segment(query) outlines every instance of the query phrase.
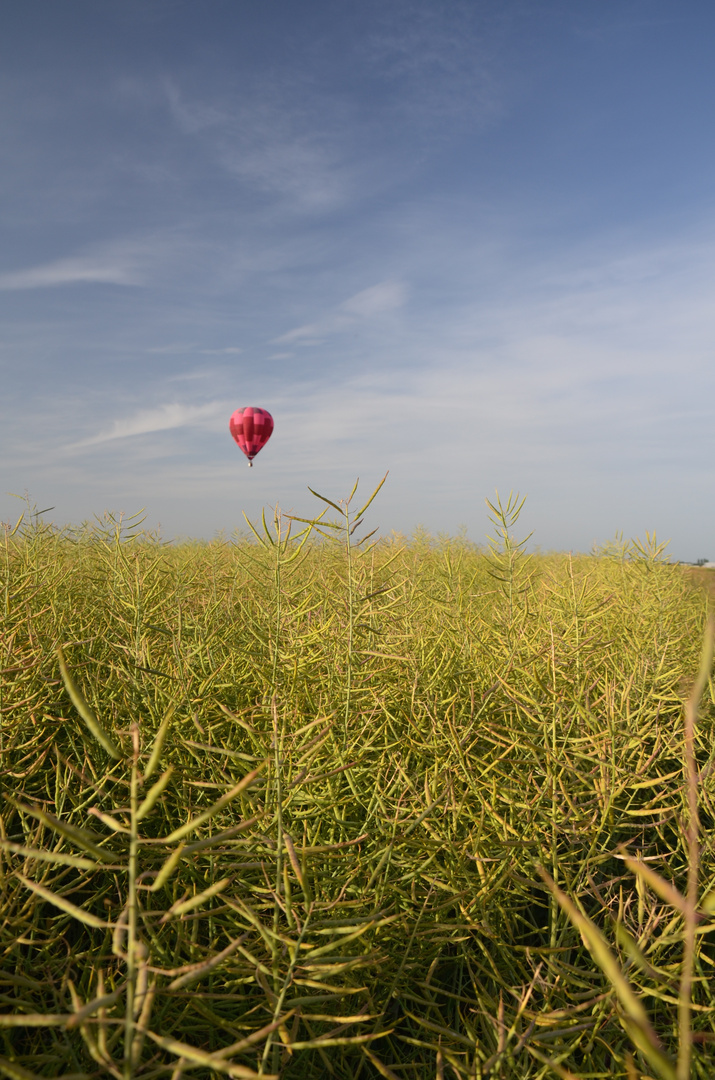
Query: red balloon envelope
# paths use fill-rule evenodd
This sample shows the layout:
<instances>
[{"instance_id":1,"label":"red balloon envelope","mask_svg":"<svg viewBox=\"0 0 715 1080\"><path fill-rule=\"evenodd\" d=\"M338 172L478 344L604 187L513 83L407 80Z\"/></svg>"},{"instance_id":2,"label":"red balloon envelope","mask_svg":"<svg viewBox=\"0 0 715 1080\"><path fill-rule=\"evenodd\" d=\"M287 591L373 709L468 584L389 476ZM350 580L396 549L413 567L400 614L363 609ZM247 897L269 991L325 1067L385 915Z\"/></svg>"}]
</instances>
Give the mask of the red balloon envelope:
<instances>
[{"instance_id":1,"label":"red balloon envelope","mask_svg":"<svg viewBox=\"0 0 715 1080\"><path fill-rule=\"evenodd\" d=\"M235 411L229 420L229 428L232 436L240 448L250 461L248 465L252 467L252 460L267 442L273 431L274 423L271 414L265 409L253 407L247 407Z\"/></svg>"}]
</instances>

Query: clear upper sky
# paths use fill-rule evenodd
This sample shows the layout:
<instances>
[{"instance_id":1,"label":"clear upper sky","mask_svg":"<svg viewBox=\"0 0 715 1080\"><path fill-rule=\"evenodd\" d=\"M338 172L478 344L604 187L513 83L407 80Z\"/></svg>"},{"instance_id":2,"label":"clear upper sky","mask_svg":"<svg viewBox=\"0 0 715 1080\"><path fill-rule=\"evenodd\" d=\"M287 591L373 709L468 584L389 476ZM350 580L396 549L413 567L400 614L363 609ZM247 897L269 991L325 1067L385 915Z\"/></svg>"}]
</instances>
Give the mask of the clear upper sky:
<instances>
[{"instance_id":1,"label":"clear upper sky","mask_svg":"<svg viewBox=\"0 0 715 1080\"><path fill-rule=\"evenodd\" d=\"M463 524L478 542L486 532L484 497L514 489L529 494L523 522L543 548L588 550L593 541L658 529L676 558L715 557L713 462L715 295L715 4L710 0L359 0L5 0L0 38L0 518L18 517L23 490L58 523L144 506L165 535L210 536L275 503L304 515L315 508L307 484L334 498L348 493L357 475L366 490L391 470L371 518L382 530L454 532ZM231 411L249 403L270 409L277 427L251 471L227 432Z\"/></svg>"}]
</instances>

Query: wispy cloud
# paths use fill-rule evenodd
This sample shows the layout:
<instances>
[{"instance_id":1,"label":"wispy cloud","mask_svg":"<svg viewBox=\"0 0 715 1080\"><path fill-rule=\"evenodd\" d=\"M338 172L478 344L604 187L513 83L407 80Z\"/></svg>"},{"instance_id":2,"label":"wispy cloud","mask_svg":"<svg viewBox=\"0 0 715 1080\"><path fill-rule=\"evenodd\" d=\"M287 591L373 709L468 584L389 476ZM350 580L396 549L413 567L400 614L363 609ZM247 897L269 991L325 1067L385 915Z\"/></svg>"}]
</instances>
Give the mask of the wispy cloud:
<instances>
[{"instance_id":1,"label":"wispy cloud","mask_svg":"<svg viewBox=\"0 0 715 1080\"><path fill-rule=\"evenodd\" d=\"M160 346L147 347L146 352L150 354L163 355L173 355L179 353L193 352L196 346L194 342L177 342Z\"/></svg>"},{"instance_id":2,"label":"wispy cloud","mask_svg":"<svg viewBox=\"0 0 715 1080\"><path fill-rule=\"evenodd\" d=\"M340 307L340 312L350 316L355 316L365 318L371 318L402 306L406 302L407 290L403 283L396 281L385 281L361 291L344 302Z\"/></svg>"},{"instance_id":3,"label":"wispy cloud","mask_svg":"<svg viewBox=\"0 0 715 1080\"><path fill-rule=\"evenodd\" d=\"M429 0L397 0L389 5L383 5L369 37L361 45L361 52L374 67L375 77L384 82L393 117L409 118L410 124L429 132L431 140L444 128L445 117L449 117L449 130L459 121L483 127L503 115L511 89L498 59L501 40L512 16L507 10L486 12L484 6L457 0L450 7L449 18L445 18L444 11Z\"/></svg>"},{"instance_id":4,"label":"wispy cloud","mask_svg":"<svg viewBox=\"0 0 715 1080\"><path fill-rule=\"evenodd\" d=\"M5 291L53 287L81 283L111 284L123 286L133 286L142 283L136 268L128 259L119 257L77 256L62 259L15 271L0 274L0 289Z\"/></svg>"},{"instance_id":5,"label":"wispy cloud","mask_svg":"<svg viewBox=\"0 0 715 1080\"><path fill-rule=\"evenodd\" d=\"M264 194L277 195L294 208L311 212L337 207L353 187L351 179L354 170L345 161L345 131L348 126L340 99L320 97L320 123L316 125L306 87L302 84L299 93L286 76L283 85L274 80L268 85L259 79L245 87L240 102L231 96L210 100L189 96L175 80L166 80L163 89L171 118L184 135L200 140L227 172Z\"/></svg>"},{"instance_id":6,"label":"wispy cloud","mask_svg":"<svg viewBox=\"0 0 715 1080\"><path fill-rule=\"evenodd\" d=\"M323 211L336 208L344 201L351 186L348 169L341 162L339 153L314 136L292 135L284 138L266 139L264 132L262 139L247 138L238 143L232 139L223 145L220 156L226 168L256 188L289 198L294 205L306 211Z\"/></svg>"},{"instance_id":7,"label":"wispy cloud","mask_svg":"<svg viewBox=\"0 0 715 1080\"><path fill-rule=\"evenodd\" d=\"M180 382L191 382L209 379L213 380L217 378L217 371L214 367L205 367L197 368L184 372L180 372L167 376L167 382L171 383Z\"/></svg>"},{"instance_id":8,"label":"wispy cloud","mask_svg":"<svg viewBox=\"0 0 715 1080\"><path fill-rule=\"evenodd\" d=\"M28 290L66 286L77 284L106 284L122 286L142 286L174 274L190 258L195 261L199 258L202 244L186 226L148 231L90 245L78 253L20 269L7 270L0 274L0 291Z\"/></svg>"},{"instance_id":9,"label":"wispy cloud","mask_svg":"<svg viewBox=\"0 0 715 1080\"><path fill-rule=\"evenodd\" d=\"M116 420L108 430L73 444L67 449L78 449L129 437L183 427L198 426L215 419L227 409L224 402L215 401L201 406L194 406L177 403L167 403L150 410L139 410L131 416Z\"/></svg>"},{"instance_id":10,"label":"wispy cloud","mask_svg":"<svg viewBox=\"0 0 715 1080\"><path fill-rule=\"evenodd\" d=\"M205 130L223 126L230 120L230 113L214 103L208 104L194 100L189 101L181 91L176 81L172 79L164 79L163 88L171 114L178 127L186 134L192 135Z\"/></svg>"},{"instance_id":11,"label":"wispy cloud","mask_svg":"<svg viewBox=\"0 0 715 1080\"><path fill-rule=\"evenodd\" d=\"M274 344L318 340L330 334L339 333L349 329L361 321L373 319L402 307L407 300L407 288L401 281L388 280L361 291L340 304L335 310L316 322L298 327L273 340Z\"/></svg>"},{"instance_id":12,"label":"wispy cloud","mask_svg":"<svg viewBox=\"0 0 715 1080\"><path fill-rule=\"evenodd\" d=\"M230 347L206 349L201 349L200 352L205 355L237 355L243 352L242 348L235 346L228 346Z\"/></svg>"}]
</instances>

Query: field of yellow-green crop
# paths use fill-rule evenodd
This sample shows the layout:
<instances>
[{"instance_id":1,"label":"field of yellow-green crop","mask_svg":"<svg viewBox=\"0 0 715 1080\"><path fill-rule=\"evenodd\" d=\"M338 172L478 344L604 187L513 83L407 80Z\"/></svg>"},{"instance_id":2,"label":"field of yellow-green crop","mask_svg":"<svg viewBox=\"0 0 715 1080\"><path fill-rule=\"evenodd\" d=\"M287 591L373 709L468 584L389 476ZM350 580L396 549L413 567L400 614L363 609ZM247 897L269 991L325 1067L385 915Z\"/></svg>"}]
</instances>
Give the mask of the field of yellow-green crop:
<instances>
[{"instance_id":1,"label":"field of yellow-green crop","mask_svg":"<svg viewBox=\"0 0 715 1080\"><path fill-rule=\"evenodd\" d=\"M234 541L170 545L110 516L81 529L58 531L31 517L0 535L0 1074L10 1077L149 1077L424 1078L712 1077L715 1058L714 933L714 710L708 658L700 665L710 600L653 540L611 547L594 556L528 555L514 536L520 503L494 504L494 542L483 550L462 539L377 540L356 494L307 522L276 513Z\"/></svg>"}]
</instances>

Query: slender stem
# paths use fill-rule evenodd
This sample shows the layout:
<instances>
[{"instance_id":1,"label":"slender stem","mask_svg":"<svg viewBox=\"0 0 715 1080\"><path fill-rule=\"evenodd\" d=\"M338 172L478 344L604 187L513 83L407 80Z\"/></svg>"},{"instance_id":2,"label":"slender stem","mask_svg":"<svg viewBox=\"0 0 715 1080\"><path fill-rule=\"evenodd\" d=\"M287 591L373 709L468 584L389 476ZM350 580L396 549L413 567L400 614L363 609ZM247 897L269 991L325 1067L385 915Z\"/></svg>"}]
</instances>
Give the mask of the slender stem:
<instances>
[{"instance_id":1,"label":"slender stem","mask_svg":"<svg viewBox=\"0 0 715 1080\"><path fill-rule=\"evenodd\" d=\"M575 583L571 552L568 552L568 558L569 576L571 588L572 600L572 604L575 632L575 662L577 682L580 688L581 672L581 641L579 617L579 607L576 595Z\"/></svg>"},{"instance_id":2,"label":"slender stem","mask_svg":"<svg viewBox=\"0 0 715 1080\"><path fill-rule=\"evenodd\" d=\"M272 690L274 696L277 691L277 683L282 611L281 581L282 557L284 550L282 531L282 522L280 511L276 508L275 518L276 542L275 549L274 582L276 598L276 616L274 638L272 674Z\"/></svg>"},{"instance_id":3,"label":"slender stem","mask_svg":"<svg viewBox=\"0 0 715 1080\"><path fill-rule=\"evenodd\" d=\"M682 970L678 1002L679 1047L677 1067L677 1080L689 1080L691 1072L692 1041L691 1037L692 989L695 956L700 854L700 826L698 806L698 774L695 753L695 732L699 702L709 677L712 663L715 634L715 625L711 616L706 627L700 670L694 687L685 707L684 729L686 789L688 808L688 821L686 833L686 840L688 851L688 866Z\"/></svg>"},{"instance_id":4,"label":"slender stem","mask_svg":"<svg viewBox=\"0 0 715 1080\"><path fill-rule=\"evenodd\" d=\"M283 1008L286 995L292 983L294 970L301 956L300 948L306 936L313 910L312 903L306 913L303 925L295 945L292 949L291 959L280 990L277 994L277 998L272 1017L273 1022L277 1021ZM275 1073L279 1067L280 1047L275 1041L273 1033L270 1033L266 1040L263 1051L262 1059L259 1069L259 1076L263 1073L269 1054L272 1050L272 1068Z\"/></svg>"},{"instance_id":5,"label":"slender stem","mask_svg":"<svg viewBox=\"0 0 715 1080\"><path fill-rule=\"evenodd\" d=\"M277 829L276 852L276 876L273 924L272 963L274 990L277 994L280 985L279 966L279 952L278 937L280 910L278 899L281 893L283 868L283 831L282 808L282 731L280 737L278 730L278 713L274 694L272 703L273 717L273 739L276 794L276 817Z\"/></svg>"},{"instance_id":6,"label":"slender stem","mask_svg":"<svg viewBox=\"0 0 715 1080\"><path fill-rule=\"evenodd\" d=\"M283 869L283 830L282 807L282 771L283 729L278 730L278 713L275 694L272 699L274 763L277 805L276 812L277 831L276 846L276 875L273 920L273 933L271 946L272 958L273 992L278 996L281 987L280 968L280 952L279 937L280 909L279 898L281 893ZM273 1044L272 1055L272 1066L275 1073L279 1060L279 1047Z\"/></svg>"},{"instance_id":7,"label":"slender stem","mask_svg":"<svg viewBox=\"0 0 715 1080\"><path fill-rule=\"evenodd\" d=\"M276 802L276 825L277 829L276 848L276 871L273 919L272 960L273 990L277 995L280 985L280 952L278 942L280 915L279 898L281 894L283 869L282 775L282 747L283 739L278 730L277 685L278 665L282 610L281 605L282 536L280 515L277 508L274 519L276 535L274 575L274 582L276 597L276 615L273 656L272 691L273 741Z\"/></svg>"},{"instance_id":8,"label":"slender stem","mask_svg":"<svg viewBox=\"0 0 715 1080\"><path fill-rule=\"evenodd\" d=\"M351 701L353 641L354 635L354 607L353 584L352 553L349 505L346 504L344 512L345 518L347 569L348 607L348 634L346 699L344 723L344 744L346 747L348 740L348 730Z\"/></svg>"},{"instance_id":9,"label":"slender stem","mask_svg":"<svg viewBox=\"0 0 715 1080\"><path fill-rule=\"evenodd\" d=\"M132 727L133 753L130 788L130 835L128 869L128 912L127 935L127 980L124 1043L124 1080L131 1080L133 1071L132 1054L134 1035L134 1009L137 969L137 904L138 828L137 816L138 802L138 775L139 733L135 723Z\"/></svg>"},{"instance_id":10,"label":"slender stem","mask_svg":"<svg viewBox=\"0 0 715 1080\"><path fill-rule=\"evenodd\" d=\"M553 692L550 758L551 816L551 854L552 874L555 884L559 883L559 871L557 855L557 830L556 817L557 813L556 784L557 714L556 674L555 663L555 643L553 629L553 624L549 622L551 643L552 685ZM550 948L555 948L557 943L557 933L559 906L555 896L552 892L551 906Z\"/></svg>"}]
</instances>

